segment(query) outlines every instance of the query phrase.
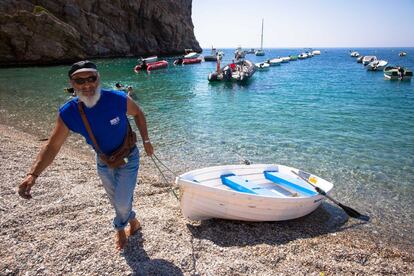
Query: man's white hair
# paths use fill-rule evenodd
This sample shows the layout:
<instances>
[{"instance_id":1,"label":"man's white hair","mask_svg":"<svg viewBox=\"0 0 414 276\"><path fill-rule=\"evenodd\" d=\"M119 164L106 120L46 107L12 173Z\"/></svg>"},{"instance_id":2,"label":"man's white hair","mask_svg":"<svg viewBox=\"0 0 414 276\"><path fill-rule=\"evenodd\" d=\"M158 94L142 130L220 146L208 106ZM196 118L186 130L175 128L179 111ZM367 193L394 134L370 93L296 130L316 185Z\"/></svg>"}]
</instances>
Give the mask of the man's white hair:
<instances>
[{"instance_id":1,"label":"man's white hair","mask_svg":"<svg viewBox=\"0 0 414 276\"><path fill-rule=\"evenodd\" d=\"M94 95L92 96L84 96L82 93L82 91L76 90L75 89L76 94L79 98L80 101L84 103L86 107L91 108L96 105L100 98L101 94L101 90L100 86L98 86L95 91Z\"/></svg>"}]
</instances>

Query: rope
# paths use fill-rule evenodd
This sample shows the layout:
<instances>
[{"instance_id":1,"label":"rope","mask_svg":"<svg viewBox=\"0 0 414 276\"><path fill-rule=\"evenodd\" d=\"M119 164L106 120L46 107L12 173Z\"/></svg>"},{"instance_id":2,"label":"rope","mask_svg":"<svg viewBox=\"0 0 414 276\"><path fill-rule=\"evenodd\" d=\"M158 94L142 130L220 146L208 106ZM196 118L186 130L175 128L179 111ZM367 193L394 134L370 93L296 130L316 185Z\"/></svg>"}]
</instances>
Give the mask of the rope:
<instances>
[{"instance_id":1,"label":"rope","mask_svg":"<svg viewBox=\"0 0 414 276\"><path fill-rule=\"evenodd\" d=\"M153 154L150 156L154 164L162 176L166 184L167 183L168 185L169 182L165 176L162 170L158 164L157 163L157 162L166 170L172 174L175 178L178 177L178 174L173 171L160 160L157 155ZM233 151L243 162L246 165L251 165L251 161L242 157L240 154L235 151ZM170 190L173 194L178 201L179 199L179 198L174 190L174 188L170 186Z\"/></svg>"},{"instance_id":2,"label":"rope","mask_svg":"<svg viewBox=\"0 0 414 276\"><path fill-rule=\"evenodd\" d=\"M170 169L154 154L151 156L150 156L154 164L158 170L161 174L164 179L165 183L167 183L168 185L169 182L165 176L163 172L157 163L156 160L168 171L172 173L176 178L177 176L177 174L175 173ZM173 187L170 186L170 190L173 194L178 201L179 199L173 188ZM155 160L154 158L155 156Z\"/></svg>"},{"instance_id":3,"label":"rope","mask_svg":"<svg viewBox=\"0 0 414 276\"><path fill-rule=\"evenodd\" d=\"M251 165L251 161L250 161L247 159L246 159L240 155L240 154L235 151L232 152L234 153L242 160L245 165Z\"/></svg>"},{"instance_id":4,"label":"rope","mask_svg":"<svg viewBox=\"0 0 414 276\"><path fill-rule=\"evenodd\" d=\"M171 172L175 177L179 176L177 174L166 166L154 153L151 157L151 158L155 157L160 164L168 171ZM154 159L153 160L155 163Z\"/></svg>"}]
</instances>

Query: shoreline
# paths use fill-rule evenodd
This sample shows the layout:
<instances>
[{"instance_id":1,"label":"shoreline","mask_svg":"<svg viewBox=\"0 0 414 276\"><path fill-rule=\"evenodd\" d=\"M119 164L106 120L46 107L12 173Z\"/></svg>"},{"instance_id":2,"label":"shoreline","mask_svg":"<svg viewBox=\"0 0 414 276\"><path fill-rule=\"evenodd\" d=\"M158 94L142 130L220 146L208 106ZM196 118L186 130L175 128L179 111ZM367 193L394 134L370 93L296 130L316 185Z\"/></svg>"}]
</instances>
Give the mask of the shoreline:
<instances>
[{"instance_id":1,"label":"shoreline","mask_svg":"<svg viewBox=\"0 0 414 276\"><path fill-rule=\"evenodd\" d=\"M0 241L0 274L9 275L30 273L49 274L113 274L117 275L134 274L189 275L193 274L214 275L245 274L249 275L294 274L391 274L414 274L414 249L412 245L399 249L387 239L372 231L368 225L344 217L340 209L330 204L325 203L313 213L303 218L285 222L248 223L215 219L210 221L196 222L183 218L178 202L169 191L169 187L156 172L148 158L141 155L139 183L135 191L134 207L143 229L131 238L123 254L116 253L113 240L114 231L111 226L112 209L96 174L94 154L71 148L71 145L65 144L52 165L40 176L32 190L33 200L27 201L19 198L15 190L34 160L42 144L39 138L0 123L1 161L0 220L1 224Z\"/></svg>"}]
</instances>

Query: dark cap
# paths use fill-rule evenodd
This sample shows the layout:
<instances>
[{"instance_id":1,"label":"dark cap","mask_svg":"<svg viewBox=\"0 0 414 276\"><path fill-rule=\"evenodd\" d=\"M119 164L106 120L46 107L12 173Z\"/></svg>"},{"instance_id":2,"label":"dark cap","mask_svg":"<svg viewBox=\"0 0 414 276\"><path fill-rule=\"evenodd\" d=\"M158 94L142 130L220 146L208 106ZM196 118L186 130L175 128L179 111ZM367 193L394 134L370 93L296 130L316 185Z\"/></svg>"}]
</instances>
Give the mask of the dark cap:
<instances>
[{"instance_id":1,"label":"dark cap","mask_svg":"<svg viewBox=\"0 0 414 276\"><path fill-rule=\"evenodd\" d=\"M95 64L90 61L86 60L82 61L80 61L73 64L68 72L69 79L70 78L74 75L74 74L82 72L97 72L97 68Z\"/></svg>"}]
</instances>

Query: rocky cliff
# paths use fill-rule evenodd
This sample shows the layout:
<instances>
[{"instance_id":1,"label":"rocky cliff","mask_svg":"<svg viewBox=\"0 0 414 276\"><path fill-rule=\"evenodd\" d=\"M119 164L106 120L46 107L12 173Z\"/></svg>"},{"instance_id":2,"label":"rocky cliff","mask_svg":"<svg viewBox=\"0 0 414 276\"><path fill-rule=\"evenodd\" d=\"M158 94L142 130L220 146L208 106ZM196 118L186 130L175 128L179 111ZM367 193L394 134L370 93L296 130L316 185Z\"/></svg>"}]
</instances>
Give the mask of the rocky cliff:
<instances>
[{"instance_id":1,"label":"rocky cliff","mask_svg":"<svg viewBox=\"0 0 414 276\"><path fill-rule=\"evenodd\" d=\"M161 55L171 55L183 53L185 48L191 48L196 51L202 51L194 35L191 16L192 0L37 0L0 0L0 65L56 64L70 62L85 58Z\"/></svg>"}]
</instances>

